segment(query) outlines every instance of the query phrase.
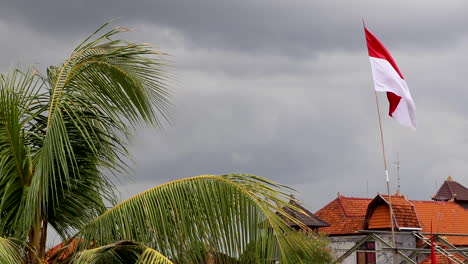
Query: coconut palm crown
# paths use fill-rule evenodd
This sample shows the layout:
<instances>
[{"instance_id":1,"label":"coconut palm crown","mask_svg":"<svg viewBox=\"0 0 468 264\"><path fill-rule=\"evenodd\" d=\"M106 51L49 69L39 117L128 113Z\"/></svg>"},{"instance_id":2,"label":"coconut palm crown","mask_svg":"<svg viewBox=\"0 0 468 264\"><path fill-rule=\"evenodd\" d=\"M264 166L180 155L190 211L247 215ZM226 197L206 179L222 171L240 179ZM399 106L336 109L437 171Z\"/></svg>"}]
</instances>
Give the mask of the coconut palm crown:
<instances>
[{"instance_id":1,"label":"coconut palm crown","mask_svg":"<svg viewBox=\"0 0 468 264\"><path fill-rule=\"evenodd\" d=\"M107 23L75 48L64 64L49 67L43 76L35 70L12 70L0 77L0 263L238 263L239 259L252 263L274 263L277 259L284 263L303 263L313 247L303 235L293 230L275 213L284 214L283 207L291 206L288 202L290 188L254 175L206 175L174 181L155 187L117 204L113 175L127 175L129 155L127 146L137 126L147 124L157 127L169 119L172 110L165 55L149 44L134 43L119 39L117 35L128 30L118 27L107 31ZM63 241L64 251L53 254L46 253L47 229L52 227ZM107 211L105 204L114 205Z\"/></svg>"}]
</instances>

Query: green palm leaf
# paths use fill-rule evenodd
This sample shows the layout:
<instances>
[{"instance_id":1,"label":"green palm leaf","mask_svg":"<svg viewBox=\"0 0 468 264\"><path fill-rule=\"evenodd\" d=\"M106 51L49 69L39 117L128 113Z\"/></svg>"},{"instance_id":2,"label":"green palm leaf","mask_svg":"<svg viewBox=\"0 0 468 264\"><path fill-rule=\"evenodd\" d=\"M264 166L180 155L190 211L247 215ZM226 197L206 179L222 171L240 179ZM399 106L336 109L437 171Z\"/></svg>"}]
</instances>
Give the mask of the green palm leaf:
<instances>
[{"instance_id":1,"label":"green palm leaf","mask_svg":"<svg viewBox=\"0 0 468 264\"><path fill-rule=\"evenodd\" d=\"M0 235L9 236L20 233L19 238L26 233L23 228L23 210L25 203L25 198L32 178L34 153L37 151L38 147L34 142L38 135L33 131L37 123L33 121L40 113L45 108L40 106L42 98L39 92L43 85L43 81L32 71L22 72L15 70L6 75L0 75L0 199Z\"/></svg>"},{"instance_id":2,"label":"green palm leaf","mask_svg":"<svg viewBox=\"0 0 468 264\"><path fill-rule=\"evenodd\" d=\"M283 206L288 206L288 189L281 185L253 175L207 175L184 179L161 185L146 191L116 206L99 217L88 225L79 233L79 237L95 245L105 245L113 241L126 240L137 241L160 252L177 263L198 263L204 260L210 255L216 255L237 258L249 247L258 263L264 263L280 258L283 263L301 263L303 256L307 256L310 246L301 236L288 234L296 233L274 212L284 213Z\"/></svg>"},{"instance_id":3,"label":"green palm leaf","mask_svg":"<svg viewBox=\"0 0 468 264\"><path fill-rule=\"evenodd\" d=\"M47 76L48 92L46 106L35 120L39 148L34 154L34 173L26 196L25 225L33 225L33 229L38 230L38 217L49 223L65 238L105 210L103 200L115 201L114 188L112 182L103 172L123 174L129 168L122 157L128 158L127 145L135 126L142 122L158 125L169 118L171 107L166 82L168 78L164 72L166 62L161 58L164 54L147 44L132 43L112 38L126 30L122 28L115 28L98 36L107 25L107 23L76 48L68 59L61 66L49 68Z\"/></svg>"},{"instance_id":4,"label":"green palm leaf","mask_svg":"<svg viewBox=\"0 0 468 264\"><path fill-rule=\"evenodd\" d=\"M23 261L20 247L17 244L10 240L5 238L0 237L0 263L17 264L21 264L25 263Z\"/></svg>"},{"instance_id":5,"label":"green palm leaf","mask_svg":"<svg viewBox=\"0 0 468 264\"><path fill-rule=\"evenodd\" d=\"M79 253L75 260L72 261L73 264L128 264L132 263L139 264L174 264L170 260L155 250L129 241L123 241L92 249L83 251Z\"/></svg>"},{"instance_id":6,"label":"green palm leaf","mask_svg":"<svg viewBox=\"0 0 468 264\"><path fill-rule=\"evenodd\" d=\"M151 248L146 248L143 252L139 257L136 264L173 264L173 262L171 261L166 257L157 251Z\"/></svg>"},{"instance_id":7,"label":"green palm leaf","mask_svg":"<svg viewBox=\"0 0 468 264\"><path fill-rule=\"evenodd\" d=\"M49 67L45 77L32 70L23 72L16 70L0 77L0 263L36 263L44 260L80 263L202 263L271 263L280 259L282 263L309 263L316 248L304 235L291 229L281 217L303 226L284 211L283 206L297 211L288 202L290 189L274 182L251 175L207 175L184 179L158 186L134 197L106 211L105 203L117 204L112 175L125 175L130 166L126 162L131 159L127 147L136 126L144 123L160 127L162 123L168 121L172 110L167 84L170 77L165 73L166 63L164 54L148 44L132 43L117 38L118 34L128 30L116 27L105 33L106 23L77 47L63 64ZM45 254L48 226L53 227L64 241L79 243L78 248L64 246L62 250Z\"/></svg>"}]
</instances>

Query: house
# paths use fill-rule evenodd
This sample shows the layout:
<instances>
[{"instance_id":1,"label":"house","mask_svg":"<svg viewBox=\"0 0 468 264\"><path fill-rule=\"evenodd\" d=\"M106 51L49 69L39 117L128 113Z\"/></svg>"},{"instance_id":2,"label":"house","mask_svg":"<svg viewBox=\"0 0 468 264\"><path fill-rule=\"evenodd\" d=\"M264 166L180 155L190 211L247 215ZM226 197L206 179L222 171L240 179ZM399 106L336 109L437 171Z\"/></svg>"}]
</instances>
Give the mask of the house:
<instances>
[{"instance_id":1,"label":"house","mask_svg":"<svg viewBox=\"0 0 468 264\"><path fill-rule=\"evenodd\" d=\"M468 247L468 211L466 205L468 201L468 189L449 177L434 196L434 200L423 201L409 200L404 196L398 194L390 196L378 194L374 199L364 198L347 197L339 194L337 198L326 205L314 214L329 223L329 227L320 227L318 231L329 235L331 246L339 260L346 264L393 263L395 257L399 263L426 263L429 252L429 245L428 238L432 232L435 236L439 257L452 261L446 263L463 263L468 257L460 248ZM392 226L392 222L395 233L395 250L392 246ZM393 208L393 217L390 217L390 200Z\"/></svg>"}]
</instances>

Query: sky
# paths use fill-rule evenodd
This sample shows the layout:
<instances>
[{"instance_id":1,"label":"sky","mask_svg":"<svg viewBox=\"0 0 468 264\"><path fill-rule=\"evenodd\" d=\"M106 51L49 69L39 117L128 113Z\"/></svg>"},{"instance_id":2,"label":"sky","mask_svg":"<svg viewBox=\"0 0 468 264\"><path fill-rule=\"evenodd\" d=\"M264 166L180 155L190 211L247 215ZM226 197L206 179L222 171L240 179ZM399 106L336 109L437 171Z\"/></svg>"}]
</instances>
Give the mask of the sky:
<instances>
[{"instance_id":1,"label":"sky","mask_svg":"<svg viewBox=\"0 0 468 264\"><path fill-rule=\"evenodd\" d=\"M385 1L357 0L353 1L275 0L132 0L87 0L77 1L45 0L41 1L1 0L0 5L0 71L31 65L41 69L62 63L82 40L105 22L115 19L111 25L134 29L124 36L127 40L153 43L162 51L169 54L172 65L168 70L175 78L170 84L175 110L173 124L160 129L149 127L138 128L130 149L136 164L128 180L118 183L123 199L156 185L177 179L204 174L249 173L264 177L292 187L311 211L316 211L337 197L337 193L354 197L372 197L379 193L386 193L386 189L373 85L362 25L363 18L368 28L384 43L393 56L405 78L416 104L417 130L402 127L386 115L388 105L384 94L379 94L383 115L383 127L389 167L392 193L396 191L397 173L395 162L400 162L400 192L415 200L428 200L448 176L468 187L468 74L468 30L467 1L411 1L401 0Z\"/></svg>"}]
</instances>

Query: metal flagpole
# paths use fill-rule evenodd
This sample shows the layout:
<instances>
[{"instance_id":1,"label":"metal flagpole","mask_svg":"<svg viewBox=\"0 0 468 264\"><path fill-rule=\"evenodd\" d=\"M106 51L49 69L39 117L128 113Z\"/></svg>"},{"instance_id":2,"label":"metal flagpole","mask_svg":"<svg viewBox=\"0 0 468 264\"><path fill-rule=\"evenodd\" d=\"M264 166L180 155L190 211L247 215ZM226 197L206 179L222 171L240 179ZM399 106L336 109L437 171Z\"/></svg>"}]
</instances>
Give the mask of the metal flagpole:
<instances>
[{"instance_id":1,"label":"metal flagpole","mask_svg":"<svg viewBox=\"0 0 468 264\"><path fill-rule=\"evenodd\" d=\"M386 156L385 151L384 139L382 127L381 117L379 103L377 95L377 93L374 89L374 91L376 102L377 112L379 124L381 142L383 158L385 172L386 180L386 184L388 196L390 213L390 219L392 238L392 247L395 251L395 235L393 219L393 210L392 206L390 190L389 177L387 166ZM396 255L394 251L394 264L396 261Z\"/></svg>"}]
</instances>

